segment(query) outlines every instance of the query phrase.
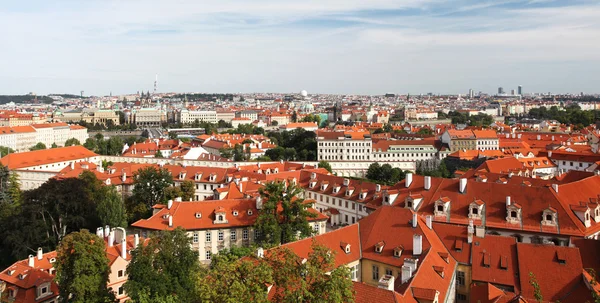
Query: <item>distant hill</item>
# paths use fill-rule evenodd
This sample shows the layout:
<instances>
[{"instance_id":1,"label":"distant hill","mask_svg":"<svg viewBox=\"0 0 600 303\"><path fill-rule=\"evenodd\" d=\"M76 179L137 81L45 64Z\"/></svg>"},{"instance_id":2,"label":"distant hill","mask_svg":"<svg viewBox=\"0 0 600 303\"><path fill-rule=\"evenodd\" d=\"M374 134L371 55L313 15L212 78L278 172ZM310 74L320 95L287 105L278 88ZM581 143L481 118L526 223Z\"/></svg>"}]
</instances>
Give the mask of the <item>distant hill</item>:
<instances>
[{"instance_id":1,"label":"distant hill","mask_svg":"<svg viewBox=\"0 0 600 303\"><path fill-rule=\"evenodd\" d=\"M0 95L0 104L4 104L12 102L17 103L33 103L37 97L33 95ZM39 102L48 104L53 102L54 100L51 98L47 96L37 96L38 103Z\"/></svg>"}]
</instances>

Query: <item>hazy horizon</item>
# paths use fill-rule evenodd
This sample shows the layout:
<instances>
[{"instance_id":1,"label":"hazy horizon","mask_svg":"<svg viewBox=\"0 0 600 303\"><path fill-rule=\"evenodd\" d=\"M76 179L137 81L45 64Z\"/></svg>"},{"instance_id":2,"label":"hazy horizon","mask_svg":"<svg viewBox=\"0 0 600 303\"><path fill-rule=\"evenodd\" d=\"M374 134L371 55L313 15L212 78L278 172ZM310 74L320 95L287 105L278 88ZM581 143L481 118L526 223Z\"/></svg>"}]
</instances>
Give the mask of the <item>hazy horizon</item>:
<instances>
[{"instance_id":1,"label":"hazy horizon","mask_svg":"<svg viewBox=\"0 0 600 303\"><path fill-rule=\"evenodd\" d=\"M310 93L379 95L387 93L407 94L466 94L469 89L494 94L500 85L508 93L522 84L525 93L598 93L600 80L600 1L522 0L476 1L407 0L285 1L163 1L37 1L6 2L0 9L0 27L5 46L0 49L0 95L62 93L91 95L130 94L139 91L152 91L155 74L159 75L157 92L207 92L211 93L298 92L304 88Z\"/></svg>"}]
</instances>

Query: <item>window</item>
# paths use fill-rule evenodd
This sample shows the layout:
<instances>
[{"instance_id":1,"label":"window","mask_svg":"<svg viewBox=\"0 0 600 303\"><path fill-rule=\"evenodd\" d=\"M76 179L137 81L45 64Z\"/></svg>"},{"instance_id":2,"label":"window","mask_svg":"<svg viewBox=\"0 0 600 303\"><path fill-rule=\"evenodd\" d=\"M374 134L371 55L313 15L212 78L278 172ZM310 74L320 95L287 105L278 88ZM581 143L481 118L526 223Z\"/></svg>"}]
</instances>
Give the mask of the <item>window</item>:
<instances>
[{"instance_id":1,"label":"window","mask_svg":"<svg viewBox=\"0 0 600 303\"><path fill-rule=\"evenodd\" d=\"M391 275L389 276L393 275L393 273L391 269L387 268L385 269L386 275Z\"/></svg>"},{"instance_id":2,"label":"window","mask_svg":"<svg viewBox=\"0 0 600 303\"><path fill-rule=\"evenodd\" d=\"M546 216L546 221L552 221L552 215L548 214Z\"/></svg>"},{"instance_id":3,"label":"window","mask_svg":"<svg viewBox=\"0 0 600 303\"><path fill-rule=\"evenodd\" d=\"M207 231L206 234L206 242L211 242L211 231Z\"/></svg>"},{"instance_id":4,"label":"window","mask_svg":"<svg viewBox=\"0 0 600 303\"><path fill-rule=\"evenodd\" d=\"M224 232L222 231L218 231L218 241L223 241L224 239Z\"/></svg>"},{"instance_id":5,"label":"window","mask_svg":"<svg viewBox=\"0 0 600 303\"><path fill-rule=\"evenodd\" d=\"M230 232L231 238L232 241L236 241L237 237L236 232L235 230L231 230Z\"/></svg>"},{"instance_id":6,"label":"window","mask_svg":"<svg viewBox=\"0 0 600 303\"><path fill-rule=\"evenodd\" d=\"M472 214L474 215L478 215L478 208L474 207L472 209Z\"/></svg>"},{"instance_id":7,"label":"window","mask_svg":"<svg viewBox=\"0 0 600 303\"><path fill-rule=\"evenodd\" d=\"M517 218L517 212L515 211L511 211L510 214L511 218Z\"/></svg>"},{"instance_id":8,"label":"window","mask_svg":"<svg viewBox=\"0 0 600 303\"><path fill-rule=\"evenodd\" d=\"M118 272L118 276L119 278L124 276L124 271L123 270L119 270Z\"/></svg>"},{"instance_id":9,"label":"window","mask_svg":"<svg viewBox=\"0 0 600 303\"><path fill-rule=\"evenodd\" d=\"M206 261L207 260L211 260L212 253L210 252L212 251L207 251L205 254Z\"/></svg>"},{"instance_id":10,"label":"window","mask_svg":"<svg viewBox=\"0 0 600 303\"><path fill-rule=\"evenodd\" d=\"M438 205L437 208L438 212L443 212L443 205Z\"/></svg>"},{"instance_id":11,"label":"window","mask_svg":"<svg viewBox=\"0 0 600 303\"><path fill-rule=\"evenodd\" d=\"M351 279L355 281L358 279L358 275L359 265L354 265L356 266L351 267Z\"/></svg>"},{"instance_id":12,"label":"window","mask_svg":"<svg viewBox=\"0 0 600 303\"><path fill-rule=\"evenodd\" d=\"M124 287L122 286L118 288L118 295L123 295L124 293Z\"/></svg>"},{"instance_id":13,"label":"window","mask_svg":"<svg viewBox=\"0 0 600 303\"><path fill-rule=\"evenodd\" d=\"M457 294L457 300L464 301L466 301L467 300L467 296L464 294Z\"/></svg>"},{"instance_id":14,"label":"window","mask_svg":"<svg viewBox=\"0 0 600 303\"><path fill-rule=\"evenodd\" d=\"M218 221L223 221L223 216L221 215L218 216Z\"/></svg>"},{"instance_id":15,"label":"window","mask_svg":"<svg viewBox=\"0 0 600 303\"><path fill-rule=\"evenodd\" d=\"M465 273L461 271L457 271L457 276L456 280L457 286L464 286L465 284Z\"/></svg>"},{"instance_id":16,"label":"window","mask_svg":"<svg viewBox=\"0 0 600 303\"><path fill-rule=\"evenodd\" d=\"M48 291L47 287L42 287L40 291L40 295L41 293L42 295L47 293Z\"/></svg>"},{"instance_id":17,"label":"window","mask_svg":"<svg viewBox=\"0 0 600 303\"><path fill-rule=\"evenodd\" d=\"M193 243L198 243L199 241L199 236L198 232L194 232L193 235Z\"/></svg>"},{"instance_id":18,"label":"window","mask_svg":"<svg viewBox=\"0 0 600 303\"><path fill-rule=\"evenodd\" d=\"M373 280L377 280L378 282L379 278L379 267L375 265L373 265L372 268L372 278Z\"/></svg>"},{"instance_id":19,"label":"window","mask_svg":"<svg viewBox=\"0 0 600 303\"><path fill-rule=\"evenodd\" d=\"M313 226L313 230L315 234L319 234L320 226L320 224L319 223L315 223Z\"/></svg>"},{"instance_id":20,"label":"window","mask_svg":"<svg viewBox=\"0 0 600 303\"><path fill-rule=\"evenodd\" d=\"M254 237L256 241L260 236L260 232L261 231L257 230L254 232L255 236Z\"/></svg>"},{"instance_id":21,"label":"window","mask_svg":"<svg viewBox=\"0 0 600 303\"><path fill-rule=\"evenodd\" d=\"M243 240L248 240L248 231L249 230L245 229L243 231Z\"/></svg>"}]
</instances>

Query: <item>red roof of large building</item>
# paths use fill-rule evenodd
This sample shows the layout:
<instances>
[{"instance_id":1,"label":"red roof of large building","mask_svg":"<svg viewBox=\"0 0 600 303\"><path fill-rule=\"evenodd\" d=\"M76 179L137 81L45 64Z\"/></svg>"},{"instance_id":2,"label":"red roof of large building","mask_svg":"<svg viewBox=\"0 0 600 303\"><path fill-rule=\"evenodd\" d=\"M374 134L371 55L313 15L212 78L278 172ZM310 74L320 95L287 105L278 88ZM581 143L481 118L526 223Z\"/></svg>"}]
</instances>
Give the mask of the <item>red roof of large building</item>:
<instances>
[{"instance_id":1,"label":"red roof of large building","mask_svg":"<svg viewBox=\"0 0 600 303\"><path fill-rule=\"evenodd\" d=\"M67 147L64 147L41 150L19 153L13 153L3 157L0 161L1 164L9 167L9 169L16 169L42 165L61 162L66 162L70 161L90 158L98 155L82 146L71 146Z\"/></svg>"}]
</instances>

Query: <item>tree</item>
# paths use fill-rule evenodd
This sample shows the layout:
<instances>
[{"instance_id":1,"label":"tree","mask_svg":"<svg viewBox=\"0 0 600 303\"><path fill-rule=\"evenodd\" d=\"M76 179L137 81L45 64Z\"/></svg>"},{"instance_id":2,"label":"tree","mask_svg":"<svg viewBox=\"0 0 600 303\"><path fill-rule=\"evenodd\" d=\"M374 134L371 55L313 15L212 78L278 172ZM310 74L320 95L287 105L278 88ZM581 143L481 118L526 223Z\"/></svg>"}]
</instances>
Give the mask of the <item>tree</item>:
<instances>
[{"instance_id":1,"label":"tree","mask_svg":"<svg viewBox=\"0 0 600 303\"><path fill-rule=\"evenodd\" d=\"M89 138L84 142L83 146L89 150L94 151L96 151L98 147L97 140L93 138Z\"/></svg>"},{"instance_id":2,"label":"tree","mask_svg":"<svg viewBox=\"0 0 600 303\"><path fill-rule=\"evenodd\" d=\"M390 123L386 123L383 128L384 132L389 133L391 133L393 130L393 128L391 124Z\"/></svg>"},{"instance_id":3,"label":"tree","mask_svg":"<svg viewBox=\"0 0 600 303\"><path fill-rule=\"evenodd\" d=\"M144 129L141 134L140 136L145 138L149 138L150 135L148 130L146 129Z\"/></svg>"},{"instance_id":4,"label":"tree","mask_svg":"<svg viewBox=\"0 0 600 303\"><path fill-rule=\"evenodd\" d=\"M169 139L177 139L178 135L176 132L172 131L168 132L168 135Z\"/></svg>"},{"instance_id":5,"label":"tree","mask_svg":"<svg viewBox=\"0 0 600 303\"><path fill-rule=\"evenodd\" d=\"M12 230L20 228L19 226L11 226L11 223L15 217L20 215L22 196L17 174L15 172L11 172L6 166L0 164L0 268L4 268L12 263L17 259L15 254L13 252L12 247L7 240L10 239Z\"/></svg>"},{"instance_id":6,"label":"tree","mask_svg":"<svg viewBox=\"0 0 600 303\"><path fill-rule=\"evenodd\" d=\"M117 191L115 187L111 185L112 186L103 186L99 192L100 199L97 200L96 209L97 214L102 226L106 226L107 225L112 226L127 227L127 216L121 195Z\"/></svg>"},{"instance_id":7,"label":"tree","mask_svg":"<svg viewBox=\"0 0 600 303\"><path fill-rule=\"evenodd\" d=\"M285 149L283 147L279 146L276 147L272 149L270 149L265 152L265 156L269 157L272 161L279 161L279 160L284 158Z\"/></svg>"},{"instance_id":8,"label":"tree","mask_svg":"<svg viewBox=\"0 0 600 303\"><path fill-rule=\"evenodd\" d=\"M56 143L52 143L51 148L58 148L58 145Z\"/></svg>"},{"instance_id":9,"label":"tree","mask_svg":"<svg viewBox=\"0 0 600 303\"><path fill-rule=\"evenodd\" d=\"M534 290L534 298L540 303L544 302L543 301L543 297L541 293L540 287L534 274L532 273L534 272L529 272L529 278L530 276L529 283L533 288Z\"/></svg>"},{"instance_id":10,"label":"tree","mask_svg":"<svg viewBox=\"0 0 600 303\"><path fill-rule=\"evenodd\" d=\"M292 184L286 185L281 182L271 182L259 189L263 205L259 211L257 219L254 226L255 231L259 233L258 242L262 244L271 245L283 244L297 240L298 236L302 238L312 235L313 231L308 222L308 219L316 217L314 213L309 212L310 204L304 203L304 199L299 197L302 189ZM281 211L278 210L280 205Z\"/></svg>"},{"instance_id":11,"label":"tree","mask_svg":"<svg viewBox=\"0 0 600 303\"><path fill-rule=\"evenodd\" d=\"M156 158L164 158L164 157L161 151L159 150L158 149L154 156Z\"/></svg>"},{"instance_id":12,"label":"tree","mask_svg":"<svg viewBox=\"0 0 600 303\"><path fill-rule=\"evenodd\" d=\"M79 232L74 232L64 237L57 248L56 275L56 280L59 288L60 298L60 302L89 303L102 303L115 302L114 294L107 288L107 284L110 271L109 261L106 255L104 241L94 234L89 233L86 229Z\"/></svg>"},{"instance_id":13,"label":"tree","mask_svg":"<svg viewBox=\"0 0 600 303\"><path fill-rule=\"evenodd\" d=\"M181 190L181 197L183 201L188 201L194 198L195 196L195 183L189 180L186 180L182 182L180 186Z\"/></svg>"},{"instance_id":14,"label":"tree","mask_svg":"<svg viewBox=\"0 0 600 303\"><path fill-rule=\"evenodd\" d=\"M0 146L0 158L9 154L10 153L16 153L14 152L16 151L11 148L3 146Z\"/></svg>"},{"instance_id":15,"label":"tree","mask_svg":"<svg viewBox=\"0 0 600 303\"><path fill-rule=\"evenodd\" d=\"M47 149L45 144L41 143L43 142L38 142L37 144L30 148L30 151L41 150Z\"/></svg>"},{"instance_id":16,"label":"tree","mask_svg":"<svg viewBox=\"0 0 600 303\"><path fill-rule=\"evenodd\" d=\"M128 212L132 218L140 218L147 215L153 205L166 201L165 196L165 190L172 185L173 181L172 177L168 170L161 168L156 168L150 165L149 167L143 168L134 173L134 187L132 193L132 198L130 202L133 202L128 207ZM143 213L139 213L140 209L145 211ZM141 207L142 204L145 207Z\"/></svg>"},{"instance_id":17,"label":"tree","mask_svg":"<svg viewBox=\"0 0 600 303\"><path fill-rule=\"evenodd\" d=\"M134 302L138 302L146 296L153 302L161 300L168 302L171 298L178 302L195 302L198 295L196 288L199 268L198 257L198 252L192 248L191 241L185 230L178 228L171 231L161 231L156 234L144 245L140 245L131 252L132 258L127 268L128 281L124 285L126 291Z\"/></svg>"},{"instance_id":18,"label":"tree","mask_svg":"<svg viewBox=\"0 0 600 303\"><path fill-rule=\"evenodd\" d=\"M433 134L431 130L432 129L426 128L421 128L421 130L420 128L418 132L417 130L417 134L424 135L431 135Z\"/></svg>"},{"instance_id":19,"label":"tree","mask_svg":"<svg viewBox=\"0 0 600 303\"><path fill-rule=\"evenodd\" d=\"M278 126L278 121L277 120L273 120L272 122L271 120L271 126Z\"/></svg>"},{"instance_id":20,"label":"tree","mask_svg":"<svg viewBox=\"0 0 600 303\"><path fill-rule=\"evenodd\" d=\"M354 302L354 294L352 281L350 279L350 269L344 266L335 267L335 253L331 253L329 249L313 240L310 253L305 263L288 248L278 247L269 252L266 258L268 262L273 270L273 278L276 289L272 302L306 302L310 303L315 302L331 303L344 302Z\"/></svg>"},{"instance_id":21,"label":"tree","mask_svg":"<svg viewBox=\"0 0 600 303\"><path fill-rule=\"evenodd\" d=\"M239 260L239 257L226 251L222 251L212 257L210 269L202 274L198 285L198 289L203 302L260 302L265 303L269 302L267 294L267 284L272 284L272 268L263 260L254 258L250 258Z\"/></svg>"},{"instance_id":22,"label":"tree","mask_svg":"<svg viewBox=\"0 0 600 303\"><path fill-rule=\"evenodd\" d=\"M233 149L231 148L222 148L218 151L220 152L220 156L224 158L231 159L233 156Z\"/></svg>"},{"instance_id":23,"label":"tree","mask_svg":"<svg viewBox=\"0 0 600 303\"><path fill-rule=\"evenodd\" d=\"M333 173L332 170L330 163L324 160L322 160L318 163L318 167L326 169L329 173Z\"/></svg>"},{"instance_id":24,"label":"tree","mask_svg":"<svg viewBox=\"0 0 600 303\"><path fill-rule=\"evenodd\" d=\"M80 141L77 139L75 138L71 138L67 140L64 145L65 146L81 145Z\"/></svg>"}]
</instances>

